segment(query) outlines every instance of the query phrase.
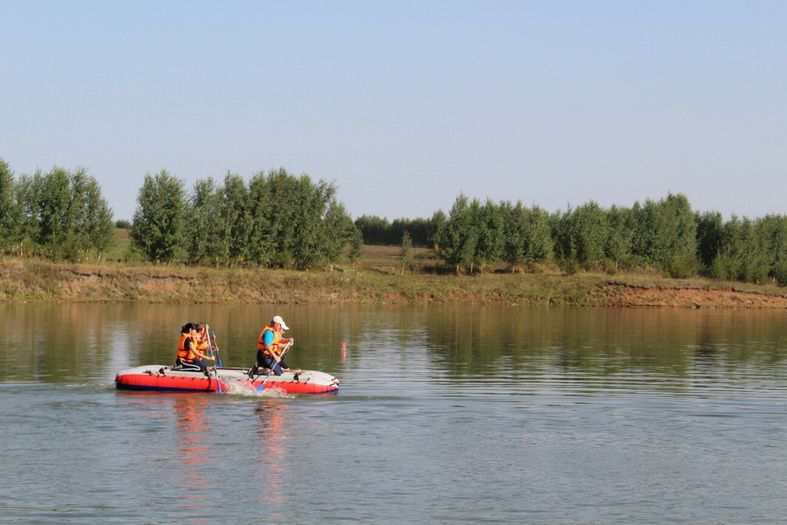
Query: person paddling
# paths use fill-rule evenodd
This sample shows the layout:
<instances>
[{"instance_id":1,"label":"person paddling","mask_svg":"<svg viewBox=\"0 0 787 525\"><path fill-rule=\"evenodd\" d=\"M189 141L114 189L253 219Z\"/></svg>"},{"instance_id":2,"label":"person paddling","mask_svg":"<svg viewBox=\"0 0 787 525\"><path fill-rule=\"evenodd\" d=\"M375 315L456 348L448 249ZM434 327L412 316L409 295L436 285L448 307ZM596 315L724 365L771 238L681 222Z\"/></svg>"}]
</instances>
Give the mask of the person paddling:
<instances>
[{"instance_id":1,"label":"person paddling","mask_svg":"<svg viewBox=\"0 0 787 525\"><path fill-rule=\"evenodd\" d=\"M197 332L197 326L190 322L182 326L175 365L175 367L184 370L190 370L201 371L208 376L208 370L206 361L214 360L214 358L206 355L198 348L199 340Z\"/></svg>"},{"instance_id":2,"label":"person paddling","mask_svg":"<svg viewBox=\"0 0 787 525\"><path fill-rule=\"evenodd\" d=\"M288 345L294 344L294 338L287 339L282 337L288 328L281 316L277 315L272 318L271 323L263 328L258 337L257 344L257 356L256 369L251 370L249 375L255 375L259 368L270 369L276 376L281 375L283 370L289 369L286 364L282 359L283 352Z\"/></svg>"}]
</instances>

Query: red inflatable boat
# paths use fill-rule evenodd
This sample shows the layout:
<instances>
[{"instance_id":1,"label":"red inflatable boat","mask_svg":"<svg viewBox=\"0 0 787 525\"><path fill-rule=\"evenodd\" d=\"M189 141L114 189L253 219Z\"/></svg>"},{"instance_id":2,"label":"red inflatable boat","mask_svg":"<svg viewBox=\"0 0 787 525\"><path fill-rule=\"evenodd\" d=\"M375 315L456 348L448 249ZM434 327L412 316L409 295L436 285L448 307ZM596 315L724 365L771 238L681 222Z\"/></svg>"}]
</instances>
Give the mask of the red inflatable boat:
<instances>
[{"instance_id":1,"label":"red inflatable boat","mask_svg":"<svg viewBox=\"0 0 787 525\"><path fill-rule=\"evenodd\" d=\"M268 376L262 375L249 378L248 369L230 368L220 368L215 371L211 370L209 376L199 371L184 371L161 365L146 365L122 371L117 374L115 380L117 389L172 391L207 392L230 392L253 389L257 391L267 391L275 389L291 394L318 394L338 391L339 380L330 374L317 371L304 370L283 372L280 376L272 375Z\"/></svg>"}]
</instances>

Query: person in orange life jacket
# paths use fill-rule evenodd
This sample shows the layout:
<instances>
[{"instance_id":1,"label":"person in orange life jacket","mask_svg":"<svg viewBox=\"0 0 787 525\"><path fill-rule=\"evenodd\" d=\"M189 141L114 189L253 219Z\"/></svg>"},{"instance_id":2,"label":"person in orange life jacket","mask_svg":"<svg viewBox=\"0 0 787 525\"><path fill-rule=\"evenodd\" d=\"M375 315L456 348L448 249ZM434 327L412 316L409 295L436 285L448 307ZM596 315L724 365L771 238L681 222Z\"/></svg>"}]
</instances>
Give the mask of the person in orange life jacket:
<instances>
[{"instance_id":1,"label":"person in orange life jacket","mask_svg":"<svg viewBox=\"0 0 787 525\"><path fill-rule=\"evenodd\" d=\"M177 352L177 356L175 366L185 370L190 370L201 371L207 375L207 361L215 359L206 355L198 348L199 340L196 324L190 323L186 323L181 329L181 334Z\"/></svg>"},{"instance_id":2,"label":"person in orange life jacket","mask_svg":"<svg viewBox=\"0 0 787 525\"><path fill-rule=\"evenodd\" d=\"M201 353L206 355L209 353L210 349L209 335L207 331L207 323L199 323L195 326L197 334L196 347ZM214 351L218 351L218 348L214 347L213 348Z\"/></svg>"},{"instance_id":3,"label":"person in orange life jacket","mask_svg":"<svg viewBox=\"0 0 787 525\"><path fill-rule=\"evenodd\" d=\"M285 323L281 316L275 315L270 324L263 328L258 338L257 345L258 349L257 354L257 363L258 367L264 368L272 370L275 375L281 375L282 371L288 369L286 363L282 361L282 352L289 342L294 344L294 338L286 339L282 337L285 331L289 329Z\"/></svg>"}]
</instances>

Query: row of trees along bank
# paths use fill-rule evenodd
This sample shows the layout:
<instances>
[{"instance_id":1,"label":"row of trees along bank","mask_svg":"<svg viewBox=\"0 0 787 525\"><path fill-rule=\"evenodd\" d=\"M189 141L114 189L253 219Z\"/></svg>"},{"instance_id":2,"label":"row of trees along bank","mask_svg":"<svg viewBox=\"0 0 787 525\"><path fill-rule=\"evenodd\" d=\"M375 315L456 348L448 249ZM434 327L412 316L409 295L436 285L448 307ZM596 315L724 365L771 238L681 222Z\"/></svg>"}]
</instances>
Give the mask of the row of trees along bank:
<instances>
[{"instance_id":1,"label":"row of trees along bank","mask_svg":"<svg viewBox=\"0 0 787 525\"><path fill-rule=\"evenodd\" d=\"M228 174L221 185L210 178L197 181L192 194L187 196L183 183L165 171L146 176L138 198L138 207L134 216L131 231L132 242L150 260L159 262L180 261L218 265L251 263L267 267L294 267L300 269L335 263L346 256L353 262L361 256L362 238L345 208L335 197L336 187L323 181L314 182L306 175L296 177L281 169L254 175L247 184L240 175Z\"/></svg>"},{"instance_id":2,"label":"row of trees along bank","mask_svg":"<svg viewBox=\"0 0 787 525\"><path fill-rule=\"evenodd\" d=\"M775 214L756 219L734 217L725 221L718 212L695 212L684 195L669 195L661 200L605 209L593 202L555 213L521 203L482 201L459 195L447 215L439 210L429 219L401 219L391 222L370 215L354 221L336 197L336 186L304 175L297 177L282 169L253 175L250 180L229 173L220 184L211 178L199 180L188 193L183 182L164 171L146 177L139 192L130 235L135 253L145 261L201 264L307 268L328 266L345 259L358 260L364 241L370 244L396 244L407 234L408 244L431 247L446 264L458 272L484 271L504 265L513 270L553 261L569 274L581 268L614 272L622 268L657 268L674 277L687 277L699 273L727 280L787 283L787 217ZM99 257L113 242L112 214L95 180L82 169L71 171L56 168L45 174L23 175L16 181L8 165L0 159L0 250L4 253L42 256L56 259L85 260L91 253Z\"/></svg>"},{"instance_id":3,"label":"row of trees along bank","mask_svg":"<svg viewBox=\"0 0 787 525\"><path fill-rule=\"evenodd\" d=\"M247 182L238 175L228 174L221 185L211 178L197 181L191 193L187 192L183 182L165 171L146 176L138 194L137 205L130 232L132 250L128 257L162 263L181 262L218 265L251 264L267 267L292 267L303 269L319 265L331 265L345 258L355 262L361 255L362 237L344 206L336 200L336 186L323 181L315 182L305 175L296 177L281 169L255 175ZM80 168L71 172L60 168L15 178L8 164L0 159L0 253L79 261L91 259L100 260L103 253L115 242L112 214L95 179Z\"/></svg>"},{"instance_id":4,"label":"row of trees along bank","mask_svg":"<svg viewBox=\"0 0 787 525\"><path fill-rule=\"evenodd\" d=\"M12 253L25 256L36 255L56 259L80 260L86 257L88 253L102 254L114 241L112 214L95 179L80 168L73 171L55 168L48 173L36 172L33 176L23 175L16 181L7 163L0 159L0 253Z\"/></svg>"},{"instance_id":5,"label":"row of trees along bank","mask_svg":"<svg viewBox=\"0 0 787 525\"><path fill-rule=\"evenodd\" d=\"M787 285L787 217L778 214L755 219L733 217L726 222L718 212L694 212L686 196L669 194L665 199L634 204L631 208L614 206L606 210L593 201L572 209L550 213L536 206L528 207L520 203L471 200L463 195L458 196L448 215L438 210L429 220L399 220L392 223L378 217L364 216L356 220L356 225L363 233L365 242L390 241L412 226L411 238L414 245L434 247L440 258L459 272L483 271L504 264L512 270L545 262L554 262L569 274L581 268L613 273L623 268L656 268L673 277L685 278L699 273L716 278L761 283L771 280Z\"/></svg>"}]
</instances>

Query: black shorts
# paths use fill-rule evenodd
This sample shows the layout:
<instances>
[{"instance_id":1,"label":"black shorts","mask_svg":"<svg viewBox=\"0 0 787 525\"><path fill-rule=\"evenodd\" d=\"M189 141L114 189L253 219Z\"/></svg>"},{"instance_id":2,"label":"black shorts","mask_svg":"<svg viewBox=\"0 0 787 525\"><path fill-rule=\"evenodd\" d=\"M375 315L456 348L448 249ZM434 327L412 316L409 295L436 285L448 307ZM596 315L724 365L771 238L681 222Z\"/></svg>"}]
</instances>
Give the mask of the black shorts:
<instances>
[{"instance_id":1,"label":"black shorts","mask_svg":"<svg viewBox=\"0 0 787 525\"><path fill-rule=\"evenodd\" d=\"M259 367L273 370L273 373L277 376L282 374L282 368L288 368L284 360L278 363L270 356L265 354L261 351L258 350L257 355L257 363Z\"/></svg>"}]
</instances>

